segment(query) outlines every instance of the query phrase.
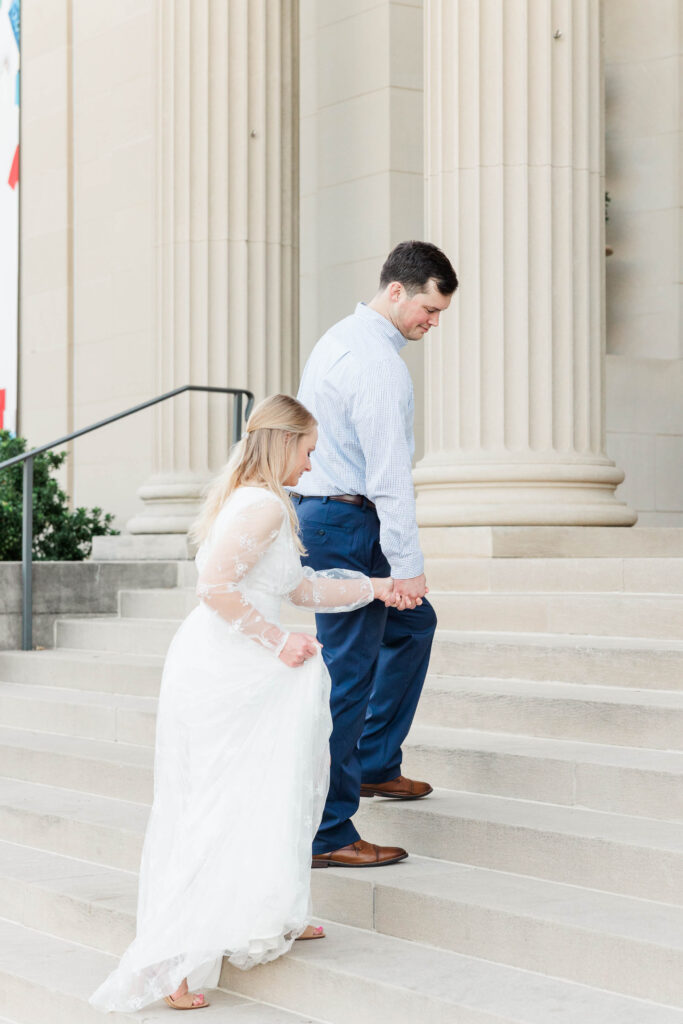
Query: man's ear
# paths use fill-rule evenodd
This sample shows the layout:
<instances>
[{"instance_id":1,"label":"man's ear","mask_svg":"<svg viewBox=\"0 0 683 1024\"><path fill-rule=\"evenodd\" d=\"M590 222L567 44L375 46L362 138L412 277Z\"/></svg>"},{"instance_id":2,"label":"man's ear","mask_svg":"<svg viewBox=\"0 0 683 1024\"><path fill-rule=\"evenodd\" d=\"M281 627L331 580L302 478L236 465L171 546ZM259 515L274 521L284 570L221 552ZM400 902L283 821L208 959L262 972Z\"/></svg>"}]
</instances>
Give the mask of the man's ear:
<instances>
[{"instance_id":1,"label":"man's ear","mask_svg":"<svg viewBox=\"0 0 683 1024\"><path fill-rule=\"evenodd\" d=\"M389 283L388 290L388 296L391 302L398 302L403 298L404 288L401 282L396 281Z\"/></svg>"}]
</instances>

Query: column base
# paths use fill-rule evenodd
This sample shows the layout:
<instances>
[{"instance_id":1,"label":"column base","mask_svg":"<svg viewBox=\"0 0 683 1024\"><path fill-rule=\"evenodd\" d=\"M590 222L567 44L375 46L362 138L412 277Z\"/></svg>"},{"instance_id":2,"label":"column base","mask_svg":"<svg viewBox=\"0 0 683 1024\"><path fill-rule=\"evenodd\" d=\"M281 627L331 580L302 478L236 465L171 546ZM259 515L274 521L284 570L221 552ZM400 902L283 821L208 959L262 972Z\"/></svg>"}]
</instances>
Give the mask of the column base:
<instances>
[{"instance_id":1,"label":"column base","mask_svg":"<svg viewBox=\"0 0 683 1024\"><path fill-rule=\"evenodd\" d=\"M193 475L182 478L175 476L154 477L138 490L138 495L145 504L145 509L127 522L127 530L132 534L186 534L197 515L201 504L203 491L210 477L208 472L206 476Z\"/></svg>"},{"instance_id":2,"label":"column base","mask_svg":"<svg viewBox=\"0 0 683 1024\"><path fill-rule=\"evenodd\" d=\"M615 496L615 489L625 476L612 462L580 463L468 463L459 461L455 452L450 461L440 458L439 463L423 460L415 470L414 477L417 490L417 520L420 527L473 526L631 526L637 521L637 514Z\"/></svg>"}]
</instances>

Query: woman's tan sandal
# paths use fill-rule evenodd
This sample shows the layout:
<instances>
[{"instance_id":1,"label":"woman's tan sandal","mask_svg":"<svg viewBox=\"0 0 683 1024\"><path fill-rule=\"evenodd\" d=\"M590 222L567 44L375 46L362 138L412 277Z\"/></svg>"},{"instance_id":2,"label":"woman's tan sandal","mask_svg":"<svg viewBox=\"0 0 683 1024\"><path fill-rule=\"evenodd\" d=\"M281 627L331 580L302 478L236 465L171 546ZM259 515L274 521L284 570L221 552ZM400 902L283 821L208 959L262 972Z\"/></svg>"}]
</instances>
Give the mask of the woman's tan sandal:
<instances>
[{"instance_id":1,"label":"woman's tan sandal","mask_svg":"<svg viewBox=\"0 0 683 1024\"><path fill-rule=\"evenodd\" d=\"M179 1010L192 1010L206 1007L211 1004L205 1000L200 1003L193 1003L199 994L188 992L174 999L170 996L163 997L165 1002L174 1009Z\"/></svg>"},{"instance_id":2,"label":"woman's tan sandal","mask_svg":"<svg viewBox=\"0 0 683 1024\"><path fill-rule=\"evenodd\" d=\"M316 926L309 925L302 934L298 936L297 941L302 940L318 939L326 937L323 926Z\"/></svg>"}]
</instances>

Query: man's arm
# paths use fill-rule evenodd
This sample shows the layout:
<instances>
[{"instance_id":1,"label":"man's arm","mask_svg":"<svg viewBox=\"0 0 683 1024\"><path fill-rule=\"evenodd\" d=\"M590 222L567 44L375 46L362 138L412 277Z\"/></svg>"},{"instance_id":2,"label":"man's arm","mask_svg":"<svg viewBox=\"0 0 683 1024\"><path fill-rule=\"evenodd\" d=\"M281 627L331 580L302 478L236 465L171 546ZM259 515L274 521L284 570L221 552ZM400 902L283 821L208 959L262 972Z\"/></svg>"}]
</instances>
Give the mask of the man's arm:
<instances>
[{"instance_id":1,"label":"man's arm","mask_svg":"<svg viewBox=\"0 0 683 1024\"><path fill-rule=\"evenodd\" d=\"M357 384L352 407L352 419L365 458L367 497L376 504L380 523L380 541L382 549L390 565L396 592L405 596L405 607L411 607L425 594L424 562L419 543L412 472L413 437L412 432L412 386L408 370L403 363L382 363L367 369Z\"/></svg>"}]
</instances>

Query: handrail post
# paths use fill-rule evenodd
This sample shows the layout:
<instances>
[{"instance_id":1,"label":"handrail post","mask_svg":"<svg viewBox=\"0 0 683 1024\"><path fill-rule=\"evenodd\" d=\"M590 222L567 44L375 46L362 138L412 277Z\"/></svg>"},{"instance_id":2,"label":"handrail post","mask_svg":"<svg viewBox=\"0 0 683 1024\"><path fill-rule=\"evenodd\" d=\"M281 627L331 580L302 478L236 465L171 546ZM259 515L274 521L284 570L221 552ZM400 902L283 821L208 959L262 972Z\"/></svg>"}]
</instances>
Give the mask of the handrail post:
<instances>
[{"instance_id":1,"label":"handrail post","mask_svg":"<svg viewBox=\"0 0 683 1024\"><path fill-rule=\"evenodd\" d=\"M235 444L241 440L242 434L242 392L234 395L233 418L233 444Z\"/></svg>"},{"instance_id":2,"label":"handrail post","mask_svg":"<svg viewBox=\"0 0 683 1024\"><path fill-rule=\"evenodd\" d=\"M32 650L32 613L33 609L32 596L32 552L33 530L33 458L29 457L24 461L23 470L22 546L22 581L23 585L22 606L22 650Z\"/></svg>"}]
</instances>

